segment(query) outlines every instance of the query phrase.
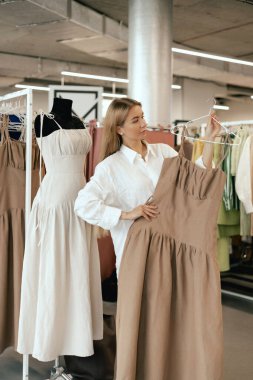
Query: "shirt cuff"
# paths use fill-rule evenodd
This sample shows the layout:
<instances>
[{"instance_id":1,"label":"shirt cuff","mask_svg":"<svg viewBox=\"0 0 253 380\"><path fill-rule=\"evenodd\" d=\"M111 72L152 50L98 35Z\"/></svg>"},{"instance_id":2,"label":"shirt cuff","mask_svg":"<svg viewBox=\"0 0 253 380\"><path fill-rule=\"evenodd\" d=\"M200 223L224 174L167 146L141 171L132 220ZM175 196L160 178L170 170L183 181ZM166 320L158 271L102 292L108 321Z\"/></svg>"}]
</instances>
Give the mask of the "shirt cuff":
<instances>
[{"instance_id":1,"label":"shirt cuff","mask_svg":"<svg viewBox=\"0 0 253 380\"><path fill-rule=\"evenodd\" d=\"M122 211L120 209L113 207L107 206L104 212L103 217L100 223L100 226L105 229L109 230L116 226L118 223L119 222Z\"/></svg>"}]
</instances>

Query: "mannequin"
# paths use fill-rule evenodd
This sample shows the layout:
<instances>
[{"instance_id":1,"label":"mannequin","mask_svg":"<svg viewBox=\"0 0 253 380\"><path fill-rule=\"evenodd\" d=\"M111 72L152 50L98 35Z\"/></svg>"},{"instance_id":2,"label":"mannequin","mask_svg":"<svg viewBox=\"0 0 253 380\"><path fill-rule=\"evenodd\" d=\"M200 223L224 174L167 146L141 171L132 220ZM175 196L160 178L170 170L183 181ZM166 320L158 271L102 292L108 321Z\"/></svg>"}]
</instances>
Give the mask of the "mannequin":
<instances>
[{"instance_id":1,"label":"mannequin","mask_svg":"<svg viewBox=\"0 0 253 380\"><path fill-rule=\"evenodd\" d=\"M22 276L21 301L18 334L18 345L17 350L21 353L28 353L41 361L50 361L61 355L73 355L83 357L91 357L94 353L94 341L103 339L103 315L99 255L96 237L93 228L74 214L74 202L80 189L85 185L86 181L84 174L85 160L91 146L91 137L89 132L78 117L72 116L71 108L72 100L67 99L55 98L52 109L50 114L36 117L35 130L41 154L41 163L43 158L46 171L32 206L29 218Z\"/></svg>"},{"instance_id":2,"label":"mannequin","mask_svg":"<svg viewBox=\"0 0 253 380\"><path fill-rule=\"evenodd\" d=\"M36 137L40 137L42 133L42 137L48 136L53 132L60 129L56 123L56 122L64 129L85 129L83 122L77 117L72 115L72 105L73 101L69 99L58 98L54 98L53 106L50 114L54 116L54 118L50 118L44 114L42 132L41 131L41 118L39 114L35 119L35 125L34 123Z\"/></svg>"}]
</instances>

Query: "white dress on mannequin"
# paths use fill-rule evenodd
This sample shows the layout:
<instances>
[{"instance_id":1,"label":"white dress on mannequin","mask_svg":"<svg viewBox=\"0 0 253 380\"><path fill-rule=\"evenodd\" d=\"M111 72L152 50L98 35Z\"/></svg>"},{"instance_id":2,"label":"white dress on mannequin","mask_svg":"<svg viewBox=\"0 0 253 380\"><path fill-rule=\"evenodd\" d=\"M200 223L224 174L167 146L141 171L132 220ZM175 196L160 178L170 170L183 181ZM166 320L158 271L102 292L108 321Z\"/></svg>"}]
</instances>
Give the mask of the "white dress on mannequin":
<instances>
[{"instance_id":1,"label":"white dress on mannequin","mask_svg":"<svg viewBox=\"0 0 253 380\"><path fill-rule=\"evenodd\" d=\"M39 144L46 167L46 173L33 203L27 234L22 281L21 304L19 326L18 353L29 354L42 361L54 360L57 356L66 355L89 356L93 354L93 340L103 339L103 317L99 257L96 239L92 227L74 214L74 202L78 192L85 185L84 168L85 158L91 146L91 139L89 133L86 129L62 129L58 123L59 129L44 137L38 139Z\"/></svg>"}]
</instances>

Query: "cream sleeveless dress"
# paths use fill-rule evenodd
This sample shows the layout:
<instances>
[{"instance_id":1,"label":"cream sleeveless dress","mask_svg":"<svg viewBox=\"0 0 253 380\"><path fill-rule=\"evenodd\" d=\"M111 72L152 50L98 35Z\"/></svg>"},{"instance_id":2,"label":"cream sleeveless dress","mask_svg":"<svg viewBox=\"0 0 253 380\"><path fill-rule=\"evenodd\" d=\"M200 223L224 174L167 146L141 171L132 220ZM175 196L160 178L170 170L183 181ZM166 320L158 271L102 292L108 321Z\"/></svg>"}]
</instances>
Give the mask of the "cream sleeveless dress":
<instances>
[{"instance_id":1,"label":"cream sleeveless dress","mask_svg":"<svg viewBox=\"0 0 253 380\"><path fill-rule=\"evenodd\" d=\"M86 129L62 129L58 123L59 129L47 136L38 139L39 144L46 167L46 173L33 203L27 235L23 270L18 345L17 351L24 354L31 354L36 358L42 361L52 360L61 355L89 356L93 354L93 340L102 339L103 332L102 303L99 257L96 239L92 227L74 214L74 201L78 192L85 184L84 170L85 158L91 146L91 139L89 133Z\"/></svg>"}]
</instances>

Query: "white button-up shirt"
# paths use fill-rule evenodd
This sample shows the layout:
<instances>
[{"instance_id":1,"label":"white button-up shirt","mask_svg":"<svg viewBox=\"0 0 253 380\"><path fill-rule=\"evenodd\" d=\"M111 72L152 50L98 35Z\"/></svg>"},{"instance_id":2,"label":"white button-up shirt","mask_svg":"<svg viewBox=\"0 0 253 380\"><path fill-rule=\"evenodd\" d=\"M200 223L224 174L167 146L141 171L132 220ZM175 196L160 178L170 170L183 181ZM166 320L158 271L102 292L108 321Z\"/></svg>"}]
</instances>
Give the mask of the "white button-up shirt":
<instances>
[{"instance_id":1,"label":"white button-up shirt","mask_svg":"<svg viewBox=\"0 0 253 380\"><path fill-rule=\"evenodd\" d=\"M129 211L141 204L144 204L153 193L157 184L162 167L164 158L171 158L179 155L173 148L165 144L147 144L147 153L144 160L138 153L124 145L121 146L120 150L108 157L96 166L95 172L93 176L83 189L79 191L78 196L75 202L75 210L76 214L90 224L97 225L107 230L110 230L114 246L116 257L116 267L118 272L119 269L124 247L128 232L133 220L120 220L121 211ZM201 167L205 168L201 157L195 162Z\"/></svg>"}]
</instances>

